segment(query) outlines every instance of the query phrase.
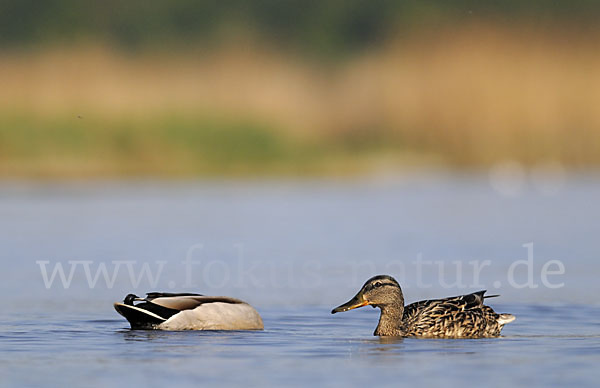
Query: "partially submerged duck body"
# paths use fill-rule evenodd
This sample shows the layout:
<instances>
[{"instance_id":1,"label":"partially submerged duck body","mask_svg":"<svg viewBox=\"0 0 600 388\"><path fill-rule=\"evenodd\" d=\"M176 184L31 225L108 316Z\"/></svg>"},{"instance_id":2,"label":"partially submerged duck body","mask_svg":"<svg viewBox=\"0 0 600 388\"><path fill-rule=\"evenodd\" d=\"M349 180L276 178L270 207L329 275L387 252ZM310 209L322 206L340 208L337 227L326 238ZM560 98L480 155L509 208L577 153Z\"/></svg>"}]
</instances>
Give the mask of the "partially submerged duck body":
<instances>
[{"instance_id":1,"label":"partially submerged duck body","mask_svg":"<svg viewBox=\"0 0 600 388\"><path fill-rule=\"evenodd\" d=\"M234 298L218 296L206 296L198 294L184 293L161 293L153 292L142 298L132 294L126 296L123 303L114 303L115 310L129 321L132 329L185 330L260 330L264 328L262 320L258 312L250 305L240 300Z\"/></svg>"},{"instance_id":2,"label":"partially submerged duck body","mask_svg":"<svg viewBox=\"0 0 600 388\"><path fill-rule=\"evenodd\" d=\"M484 295L486 291L481 291L465 295L440 299L419 301L405 306L402 291L397 281L389 275L379 275L368 280L354 298L342 305L332 310L332 314L368 305L381 308L381 313L379 323L374 333L377 336L391 336L435 338L471 338L494 337L499 336L502 328L506 323L512 322L515 318L512 314L498 314L490 307L483 304L484 298L494 297Z\"/></svg>"}]
</instances>

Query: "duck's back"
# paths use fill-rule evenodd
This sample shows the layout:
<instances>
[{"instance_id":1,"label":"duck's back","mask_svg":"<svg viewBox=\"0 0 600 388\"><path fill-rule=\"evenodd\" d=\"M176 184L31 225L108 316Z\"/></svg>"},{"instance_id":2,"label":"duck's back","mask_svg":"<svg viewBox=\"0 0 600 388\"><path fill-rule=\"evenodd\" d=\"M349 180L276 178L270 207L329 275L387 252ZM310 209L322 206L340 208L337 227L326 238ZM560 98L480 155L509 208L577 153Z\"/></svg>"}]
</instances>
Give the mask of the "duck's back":
<instances>
[{"instance_id":1,"label":"duck's back","mask_svg":"<svg viewBox=\"0 0 600 388\"><path fill-rule=\"evenodd\" d=\"M437 338L465 338L494 337L499 336L503 325L515 319L511 314L498 314L490 307L483 304L485 291L480 291L470 294L440 299L419 301L405 307L403 319L406 333L410 336Z\"/></svg>"}]
</instances>

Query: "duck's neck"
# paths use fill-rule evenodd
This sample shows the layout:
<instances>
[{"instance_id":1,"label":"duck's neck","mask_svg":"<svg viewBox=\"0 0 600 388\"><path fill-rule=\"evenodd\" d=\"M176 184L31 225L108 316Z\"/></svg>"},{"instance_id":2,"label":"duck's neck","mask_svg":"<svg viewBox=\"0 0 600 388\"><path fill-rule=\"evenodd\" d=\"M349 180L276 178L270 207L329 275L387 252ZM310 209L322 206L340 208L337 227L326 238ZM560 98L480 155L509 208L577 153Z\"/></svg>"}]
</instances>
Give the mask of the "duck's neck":
<instances>
[{"instance_id":1,"label":"duck's neck","mask_svg":"<svg viewBox=\"0 0 600 388\"><path fill-rule=\"evenodd\" d=\"M404 309L403 300L399 303L378 306L381 310L379 322L374 334L377 336L403 336L404 334L403 315Z\"/></svg>"}]
</instances>

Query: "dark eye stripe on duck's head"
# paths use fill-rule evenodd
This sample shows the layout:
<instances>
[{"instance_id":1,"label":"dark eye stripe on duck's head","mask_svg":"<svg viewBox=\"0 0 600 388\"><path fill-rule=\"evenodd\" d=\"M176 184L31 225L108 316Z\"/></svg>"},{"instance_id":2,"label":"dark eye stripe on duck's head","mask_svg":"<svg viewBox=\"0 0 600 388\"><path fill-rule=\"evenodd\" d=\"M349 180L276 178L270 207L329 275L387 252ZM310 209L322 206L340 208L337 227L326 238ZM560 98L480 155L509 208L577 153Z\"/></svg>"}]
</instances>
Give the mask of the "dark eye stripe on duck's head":
<instances>
[{"instance_id":1,"label":"dark eye stripe on duck's head","mask_svg":"<svg viewBox=\"0 0 600 388\"><path fill-rule=\"evenodd\" d=\"M396 287L398 288L400 287L397 281L392 277L388 275L379 275L373 277L366 282L363 287L365 291L371 290L377 288L388 286Z\"/></svg>"},{"instance_id":2,"label":"dark eye stripe on duck's head","mask_svg":"<svg viewBox=\"0 0 600 388\"><path fill-rule=\"evenodd\" d=\"M395 287L397 288L398 286L397 284L390 282L386 282L376 281L376 282L368 284L365 286L365 290L370 290L388 286Z\"/></svg>"}]
</instances>

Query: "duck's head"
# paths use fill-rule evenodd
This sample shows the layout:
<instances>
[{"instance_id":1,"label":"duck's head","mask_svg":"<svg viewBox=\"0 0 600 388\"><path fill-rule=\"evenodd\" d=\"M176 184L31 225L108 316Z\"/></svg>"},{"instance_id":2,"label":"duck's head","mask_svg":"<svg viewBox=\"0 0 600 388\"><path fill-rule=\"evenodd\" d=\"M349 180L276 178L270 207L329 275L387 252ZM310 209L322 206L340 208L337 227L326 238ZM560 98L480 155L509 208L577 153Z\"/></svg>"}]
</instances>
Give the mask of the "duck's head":
<instances>
[{"instance_id":1,"label":"duck's head","mask_svg":"<svg viewBox=\"0 0 600 388\"><path fill-rule=\"evenodd\" d=\"M333 314L350 310L368 305L375 307L379 307L383 308L389 305L399 306L403 307L404 303L403 295L399 283L392 277L388 275L379 275L371 278L366 282L358 293L349 301L333 309L331 312Z\"/></svg>"}]
</instances>

